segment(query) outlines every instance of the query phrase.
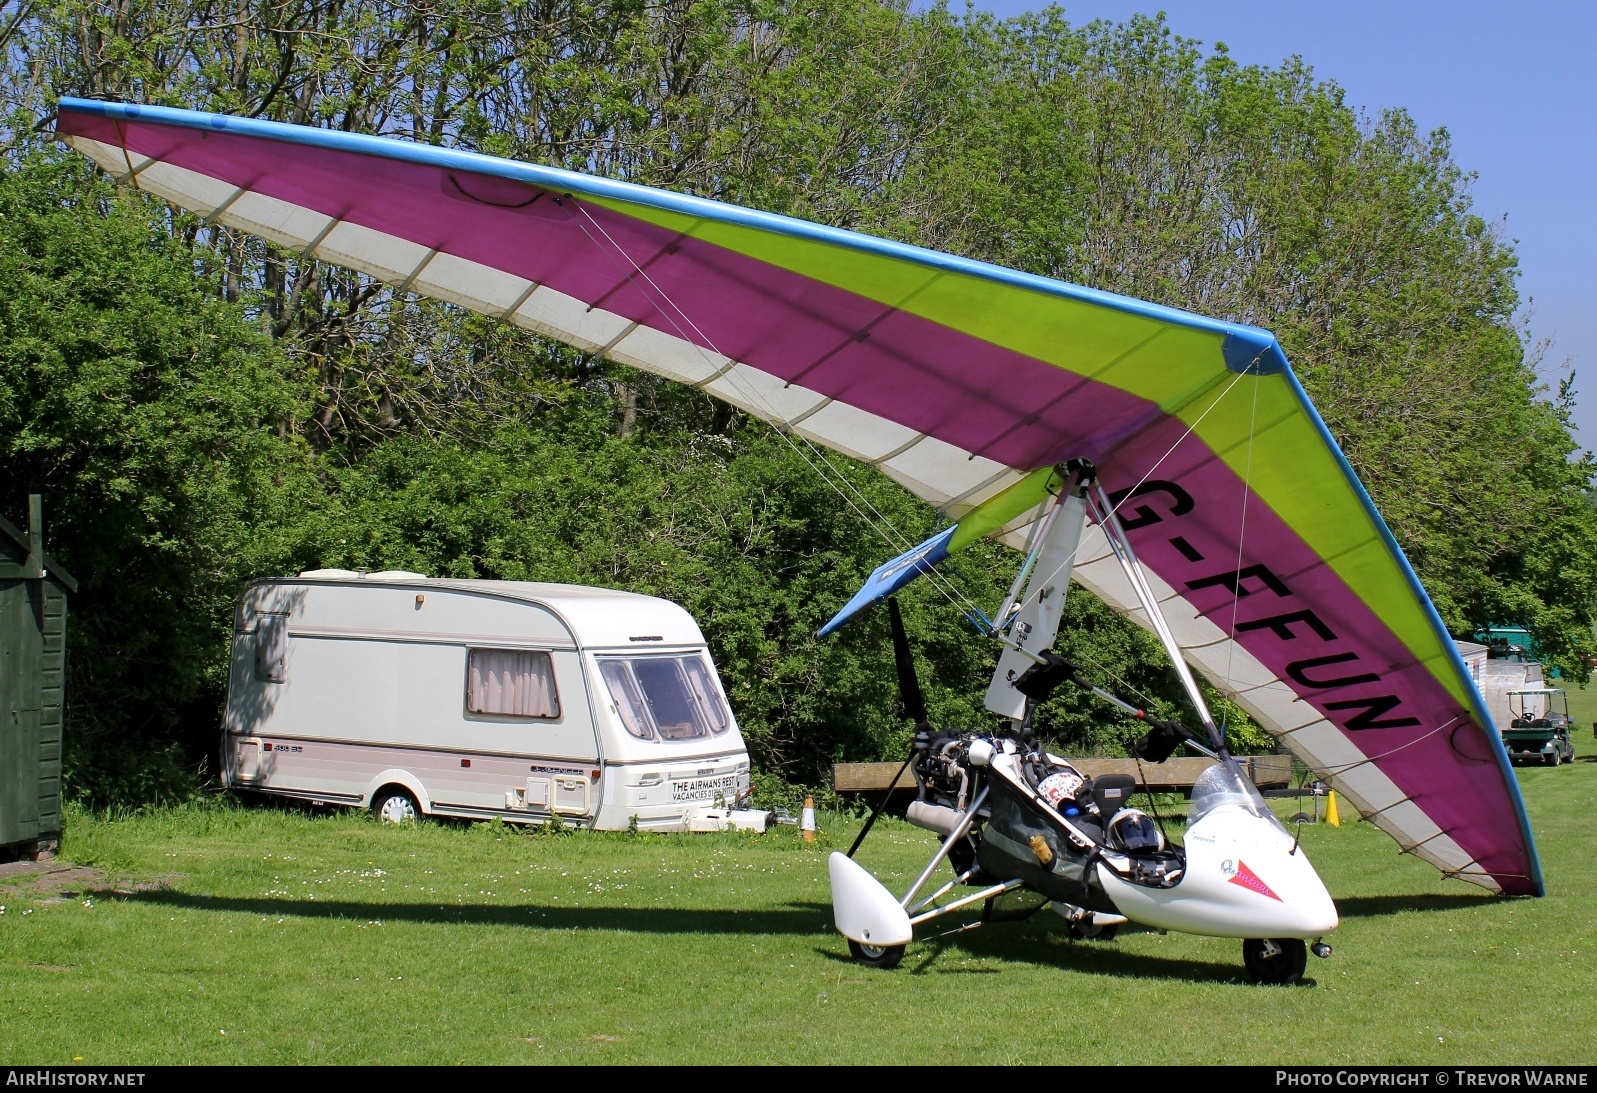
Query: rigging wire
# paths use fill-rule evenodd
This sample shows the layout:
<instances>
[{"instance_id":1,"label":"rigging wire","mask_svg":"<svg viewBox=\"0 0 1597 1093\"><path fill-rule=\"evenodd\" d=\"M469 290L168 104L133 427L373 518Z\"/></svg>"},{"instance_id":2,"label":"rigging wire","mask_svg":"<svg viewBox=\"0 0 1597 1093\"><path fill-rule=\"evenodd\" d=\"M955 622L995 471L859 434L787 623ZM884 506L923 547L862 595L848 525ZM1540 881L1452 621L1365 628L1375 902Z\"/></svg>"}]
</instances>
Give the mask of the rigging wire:
<instances>
[{"instance_id":1,"label":"rigging wire","mask_svg":"<svg viewBox=\"0 0 1597 1093\"><path fill-rule=\"evenodd\" d=\"M1136 490L1146 483L1191 435L1208 415L1220 404L1243 377L1244 373L1238 373L1220 394L1211 403L1187 428L1157 461L1150 466L1132 487L1124 492L1120 502L1109 507L1107 514L1114 517L1135 494ZM1084 535L1069 555L1045 579L1039 580L1035 576L1026 595L1013 608L1023 608L1067 566L1073 567L1086 542ZM1032 586L1036 588L1036 592L1031 591Z\"/></svg>"},{"instance_id":2,"label":"rigging wire","mask_svg":"<svg viewBox=\"0 0 1597 1093\"><path fill-rule=\"evenodd\" d=\"M1248 436L1248 442L1238 531L1236 570L1239 574L1242 569L1249 500L1251 495L1251 473L1256 431L1259 384L1259 377L1255 374L1253 387ZM1226 668L1223 678L1234 687L1233 670L1237 645L1236 634L1241 594L1240 581L1237 581L1233 595ZM1223 718L1220 726L1222 740L1228 727L1231 704L1228 700L1223 711Z\"/></svg>"},{"instance_id":3,"label":"rigging wire","mask_svg":"<svg viewBox=\"0 0 1597 1093\"><path fill-rule=\"evenodd\" d=\"M1192 434L1209 414L1226 399L1247 372L1238 372L1228 384L1188 426L1179 438L1149 467L1132 487L1123 493L1119 503L1101 506L1104 511L1100 514L1092 509L1095 521L1114 552L1113 541L1109 540L1108 525L1135 494L1136 489L1149 480L1158 470ZM1084 535L1069 555L1044 579L1033 579L1025 597L1020 603L1015 605L1016 609L1023 607L1053 581L1056 576L1068 566L1072 566L1087 542ZM1252 446L1256 429L1257 379L1255 375L1253 416L1250 420L1248 466L1250 483ZM1147 703L1149 696L1139 693L1138 688L1127 689ZM1135 564L1138 572L1146 582L1146 575L1139 559ZM1230 651L1234 655L1235 643L1234 618L1233 614L1233 630L1230 636L1232 643ZM1244 524L1246 517L1246 490L1251 486L1245 486L1243 516ZM1183 665L1173 665L1178 676L1182 675ZM1239 529L1239 553L1241 549L1242 533ZM1201 704L1197 707L1201 715L1204 709ZM1229 663L1226 679L1230 679ZM1105 671L1104 674L1113 676L1114 673ZM1105 670L1099 665L1100 672Z\"/></svg>"},{"instance_id":4,"label":"rigging wire","mask_svg":"<svg viewBox=\"0 0 1597 1093\"><path fill-rule=\"evenodd\" d=\"M797 432L762 395L744 382L736 373L737 362L717 348L714 342L687 313L610 234L584 205L567 195L581 216L602 234L613 250L627 261L632 271L620 266L579 219L578 225L597 250L620 268L624 277L636 284L633 270L659 297L655 304L683 341L692 346L731 383L738 386L751 402L763 404L769 412L768 420L794 451L873 530L880 535L897 551L902 552L915 545L833 464L819 446ZM955 607L968 616L980 616L979 606L945 575L928 566L917 566ZM675 312L698 338L690 337L670 312ZM710 359L710 351L721 357L722 365Z\"/></svg>"},{"instance_id":5,"label":"rigging wire","mask_svg":"<svg viewBox=\"0 0 1597 1093\"><path fill-rule=\"evenodd\" d=\"M1021 649L1001 633L1006 621L1016 616L1036 596L1041 596L1058 574L1074 564L1085 544L1085 536L1081 537L1069 555L1058 564L1045 578L1032 580L1027 586L1027 594L1017 602L1014 597L1034 561L1033 550L1041 550L1040 540L1046 531L1039 534L1040 525L1051 524L1058 508L1044 503L1038 509L1048 509L1032 519L1030 525L1021 525L1028 528L1026 560L1001 608L995 617L996 621L987 620L986 636L995 638L1007 647ZM1125 491L1119 503L1088 506L1113 553L1116 547L1105 529L1135 493L1181 445L1216 406L1225 398L1241 379L1244 373L1238 373L1227 386L1143 475L1132 487ZM1136 562L1136 575L1146 585L1147 577L1141 564ZM974 608L965 612L973 621L980 616L979 610ZM1194 699L1201 715L1207 719L1203 703ZM1178 676L1184 672L1184 665L1175 665ZM930 569L921 569L921 573L931 573ZM1035 660L1035 654L1026 653Z\"/></svg>"}]
</instances>

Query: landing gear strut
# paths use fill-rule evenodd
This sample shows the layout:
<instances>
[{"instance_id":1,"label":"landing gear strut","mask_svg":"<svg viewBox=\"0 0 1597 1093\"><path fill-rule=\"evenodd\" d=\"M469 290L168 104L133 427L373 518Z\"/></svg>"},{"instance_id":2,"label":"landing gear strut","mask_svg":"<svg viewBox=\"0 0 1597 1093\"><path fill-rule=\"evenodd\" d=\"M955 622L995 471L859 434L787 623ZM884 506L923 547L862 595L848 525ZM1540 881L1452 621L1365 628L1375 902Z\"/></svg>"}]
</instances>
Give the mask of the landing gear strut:
<instances>
[{"instance_id":1,"label":"landing gear strut","mask_svg":"<svg viewBox=\"0 0 1597 1093\"><path fill-rule=\"evenodd\" d=\"M1243 941L1243 960L1248 974L1254 981L1264 984L1291 984L1300 980L1306 968L1307 946L1303 940L1295 938L1247 939Z\"/></svg>"}]
</instances>

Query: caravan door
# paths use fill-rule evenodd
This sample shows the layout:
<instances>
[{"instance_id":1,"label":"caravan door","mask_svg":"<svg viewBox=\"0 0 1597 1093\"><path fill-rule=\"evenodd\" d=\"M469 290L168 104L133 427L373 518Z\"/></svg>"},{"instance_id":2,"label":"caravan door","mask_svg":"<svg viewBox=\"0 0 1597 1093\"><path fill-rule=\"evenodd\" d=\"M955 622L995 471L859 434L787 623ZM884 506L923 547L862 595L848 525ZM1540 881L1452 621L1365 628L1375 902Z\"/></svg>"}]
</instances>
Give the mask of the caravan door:
<instances>
[{"instance_id":1,"label":"caravan door","mask_svg":"<svg viewBox=\"0 0 1597 1093\"><path fill-rule=\"evenodd\" d=\"M509 649L484 645L468 647L465 658L465 716L476 734L507 735L503 750L525 757L519 764L497 757L487 761L505 780L490 787L479 778L464 779L481 795L485 790L494 798L471 801L476 806L571 819L591 818L598 800L599 754L597 736L578 653L573 650Z\"/></svg>"}]
</instances>

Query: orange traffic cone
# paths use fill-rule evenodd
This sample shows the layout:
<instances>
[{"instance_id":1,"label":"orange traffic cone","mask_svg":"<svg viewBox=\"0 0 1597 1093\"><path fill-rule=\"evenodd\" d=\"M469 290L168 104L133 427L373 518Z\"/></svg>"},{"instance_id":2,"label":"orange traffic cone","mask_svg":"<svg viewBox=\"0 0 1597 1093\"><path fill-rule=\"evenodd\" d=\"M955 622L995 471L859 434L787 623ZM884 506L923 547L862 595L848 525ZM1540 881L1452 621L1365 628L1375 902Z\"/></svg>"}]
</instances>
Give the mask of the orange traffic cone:
<instances>
[{"instance_id":1,"label":"orange traffic cone","mask_svg":"<svg viewBox=\"0 0 1597 1093\"><path fill-rule=\"evenodd\" d=\"M805 796L801 818L801 830L803 841L811 843L816 842L816 825L813 796Z\"/></svg>"}]
</instances>

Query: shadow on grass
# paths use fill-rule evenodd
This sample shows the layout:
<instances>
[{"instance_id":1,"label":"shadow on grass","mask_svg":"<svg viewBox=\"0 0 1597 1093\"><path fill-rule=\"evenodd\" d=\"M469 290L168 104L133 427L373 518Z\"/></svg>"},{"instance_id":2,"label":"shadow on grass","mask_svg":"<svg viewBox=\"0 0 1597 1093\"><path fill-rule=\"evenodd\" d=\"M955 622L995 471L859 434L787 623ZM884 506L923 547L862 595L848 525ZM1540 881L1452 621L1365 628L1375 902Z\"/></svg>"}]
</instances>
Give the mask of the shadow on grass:
<instances>
[{"instance_id":1,"label":"shadow on grass","mask_svg":"<svg viewBox=\"0 0 1597 1093\"><path fill-rule=\"evenodd\" d=\"M818 903L796 903L775 910L585 907L537 905L461 905L219 897L163 889L128 893L101 892L99 898L168 909L365 922L509 926L542 931L602 930L646 934L696 934L833 937L840 947L814 949L821 957L841 963L853 963L833 931L830 906ZM1067 942L997 923L988 929L913 944L905 964L908 975L995 975L1000 969L973 969L948 966L959 955L1121 978L1224 983L1246 982L1240 959L1233 963L1158 956L1128 951L1111 942ZM1370 897L1343 901L1344 915L1395 913L1402 910L1459 907L1478 900L1465 896ZM1312 987L1315 981L1307 979L1297 986ZM1135 925L1121 932L1142 932Z\"/></svg>"},{"instance_id":2,"label":"shadow on grass","mask_svg":"<svg viewBox=\"0 0 1597 1093\"><path fill-rule=\"evenodd\" d=\"M1001 967L970 968L957 966L952 962L963 956L1123 979L1250 984L1240 958L1240 941L1235 962L1219 962L1132 952L1111 941L1065 941L1040 937L1033 933L1006 932L1001 924L992 930L966 932L955 937L912 943L905 956L903 971L912 976L1001 974ZM843 964L854 963L846 952L816 947L816 955ZM1296 986L1309 989L1316 985L1312 978L1306 978ZM1143 932L1134 926L1130 932Z\"/></svg>"},{"instance_id":3,"label":"shadow on grass","mask_svg":"<svg viewBox=\"0 0 1597 1093\"><path fill-rule=\"evenodd\" d=\"M948 974L936 965L954 949L974 957L982 957L1040 965L1078 973L1139 980L1159 979L1195 983L1247 983L1238 945L1235 961L1227 962L1164 956L1132 951L1112 941L1080 941L1046 940L1026 933L1006 936L996 932L983 937L980 931L953 940L935 941L926 947L933 950L917 963L911 974ZM1312 980L1305 980L1300 986L1313 986Z\"/></svg>"},{"instance_id":4,"label":"shadow on grass","mask_svg":"<svg viewBox=\"0 0 1597 1093\"><path fill-rule=\"evenodd\" d=\"M1338 898L1334 901L1341 918L1362 918L1396 914L1413 911L1462 911L1502 902L1501 898L1483 892L1478 895L1471 893L1422 894Z\"/></svg>"},{"instance_id":5,"label":"shadow on grass","mask_svg":"<svg viewBox=\"0 0 1597 1093\"><path fill-rule=\"evenodd\" d=\"M127 903L212 912L244 913L257 916L333 919L366 922L511 926L540 930L609 930L637 933L684 934L813 935L832 930L830 906L803 902L776 910L587 907L535 905L466 905L218 897L167 890L122 894L103 893L101 897Z\"/></svg>"}]
</instances>

